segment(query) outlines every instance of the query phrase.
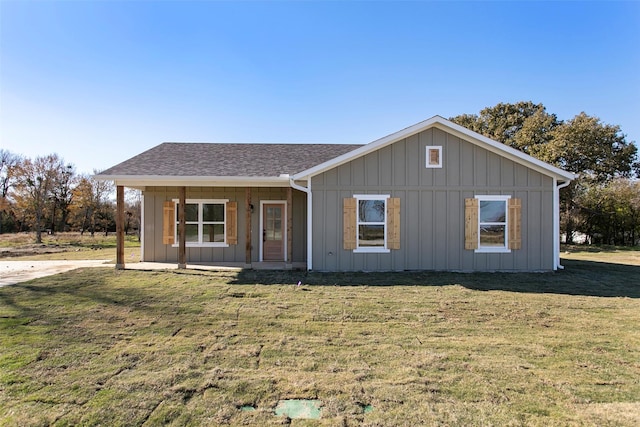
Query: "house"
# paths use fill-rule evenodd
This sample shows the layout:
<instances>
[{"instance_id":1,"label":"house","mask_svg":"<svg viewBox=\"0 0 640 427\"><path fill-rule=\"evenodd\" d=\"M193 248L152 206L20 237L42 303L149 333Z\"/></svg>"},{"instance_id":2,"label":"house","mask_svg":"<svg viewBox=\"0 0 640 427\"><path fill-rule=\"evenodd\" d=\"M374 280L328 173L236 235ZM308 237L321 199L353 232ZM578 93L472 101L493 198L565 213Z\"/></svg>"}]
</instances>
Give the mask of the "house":
<instances>
[{"instance_id":1,"label":"house","mask_svg":"<svg viewBox=\"0 0 640 427\"><path fill-rule=\"evenodd\" d=\"M257 268L264 262L280 262L285 269L298 262L315 271L381 271L410 270L485 271L550 271L561 268L559 256L559 190L573 180L573 174L555 167L437 116L364 145L314 144L242 144L164 143L97 174L97 179L114 181L118 189L119 245L122 249L123 187L139 188L143 194L142 260L156 262L225 264ZM117 268L124 268L123 256L118 259Z\"/></svg>"}]
</instances>

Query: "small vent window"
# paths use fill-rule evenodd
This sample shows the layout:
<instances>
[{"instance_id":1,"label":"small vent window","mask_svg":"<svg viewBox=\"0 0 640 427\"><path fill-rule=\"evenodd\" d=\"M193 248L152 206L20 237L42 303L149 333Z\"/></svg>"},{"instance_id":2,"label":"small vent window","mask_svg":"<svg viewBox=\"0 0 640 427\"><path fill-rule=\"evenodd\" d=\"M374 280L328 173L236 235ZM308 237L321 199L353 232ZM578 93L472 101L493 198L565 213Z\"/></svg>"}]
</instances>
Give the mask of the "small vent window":
<instances>
[{"instance_id":1,"label":"small vent window","mask_svg":"<svg viewBox=\"0 0 640 427\"><path fill-rule=\"evenodd\" d=\"M442 146L426 146L426 168L442 168Z\"/></svg>"}]
</instances>

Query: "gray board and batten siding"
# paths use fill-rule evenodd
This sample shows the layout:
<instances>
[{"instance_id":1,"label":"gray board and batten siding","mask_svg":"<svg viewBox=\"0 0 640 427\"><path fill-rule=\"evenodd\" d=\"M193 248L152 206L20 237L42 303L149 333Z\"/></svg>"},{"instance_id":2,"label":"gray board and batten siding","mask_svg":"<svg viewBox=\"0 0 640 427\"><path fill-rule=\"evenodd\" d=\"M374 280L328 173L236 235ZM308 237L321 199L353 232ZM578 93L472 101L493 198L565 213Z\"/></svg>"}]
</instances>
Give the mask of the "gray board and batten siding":
<instances>
[{"instance_id":1,"label":"gray board and batten siding","mask_svg":"<svg viewBox=\"0 0 640 427\"><path fill-rule=\"evenodd\" d=\"M186 257L189 263L244 263L246 254L246 195L244 187L186 187L186 199L226 199L237 202L237 244L226 247L186 247ZM178 187L147 187L144 191L144 240L142 260L147 261L176 263L178 259L178 246L163 244L163 202L178 198ZM306 262L306 244L307 213L306 194L293 190L292 195L292 262ZM252 214L251 227L252 262L259 262L259 247L262 234L260 230L260 201L287 200L286 188L278 187L251 188L251 197L254 210Z\"/></svg>"},{"instance_id":2,"label":"gray board and batten siding","mask_svg":"<svg viewBox=\"0 0 640 427\"><path fill-rule=\"evenodd\" d=\"M548 271L554 269L553 236L553 208L554 186L553 178L437 128L432 127L312 177L313 209L313 269L320 271L394 271L405 270L468 271ZM400 200L400 249L384 253L357 253L343 249L343 199L352 197L356 194L387 194ZM472 250L465 250L465 199L479 195L509 195L522 201L521 249L505 253L477 253ZM426 146L442 146L442 168L426 168Z\"/></svg>"}]
</instances>

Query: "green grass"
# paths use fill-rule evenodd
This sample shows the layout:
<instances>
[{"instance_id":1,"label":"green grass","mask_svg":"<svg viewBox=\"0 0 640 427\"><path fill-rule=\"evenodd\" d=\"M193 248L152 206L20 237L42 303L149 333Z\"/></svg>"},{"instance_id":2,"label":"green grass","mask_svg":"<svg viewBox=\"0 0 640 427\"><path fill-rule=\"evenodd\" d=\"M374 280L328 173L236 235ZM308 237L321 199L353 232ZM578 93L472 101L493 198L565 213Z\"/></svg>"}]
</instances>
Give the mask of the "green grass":
<instances>
[{"instance_id":1,"label":"green grass","mask_svg":"<svg viewBox=\"0 0 640 427\"><path fill-rule=\"evenodd\" d=\"M293 420L292 425L489 425L578 426L587 425L636 426L640 418L640 265L614 263L595 253L593 260L565 259L565 271L547 274L456 274L452 273L326 274L291 272L202 272L189 270L168 272L119 271L103 268L79 270L0 289L0 425L280 425L284 420L273 412L282 399L316 399L322 402L321 420Z\"/></svg>"}]
</instances>

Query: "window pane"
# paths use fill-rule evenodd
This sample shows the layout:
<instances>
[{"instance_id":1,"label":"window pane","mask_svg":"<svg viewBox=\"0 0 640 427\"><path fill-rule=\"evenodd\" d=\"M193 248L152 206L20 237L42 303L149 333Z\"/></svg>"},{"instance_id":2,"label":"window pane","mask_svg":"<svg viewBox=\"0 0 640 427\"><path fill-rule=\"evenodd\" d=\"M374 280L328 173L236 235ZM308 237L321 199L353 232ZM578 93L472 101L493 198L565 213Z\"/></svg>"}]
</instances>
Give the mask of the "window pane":
<instances>
[{"instance_id":1,"label":"window pane","mask_svg":"<svg viewBox=\"0 0 640 427\"><path fill-rule=\"evenodd\" d=\"M198 242L198 225L196 224L186 224L185 227L186 238L185 242Z\"/></svg>"},{"instance_id":2,"label":"window pane","mask_svg":"<svg viewBox=\"0 0 640 427\"><path fill-rule=\"evenodd\" d=\"M359 216L360 222L384 222L385 214L385 200L359 200Z\"/></svg>"},{"instance_id":3,"label":"window pane","mask_svg":"<svg viewBox=\"0 0 640 427\"><path fill-rule=\"evenodd\" d=\"M501 226L480 226L480 246L487 247L505 247L505 226L499 225Z\"/></svg>"},{"instance_id":4,"label":"window pane","mask_svg":"<svg viewBox=\"0 0 640 427\"><path fill-rule=\"evenodd\" d=\"M198 221L198 204L185 204L185 221L194 222Z\"/></svg>"},{"instance_id":5,"label":"window pane","mask_svg":"<svg viewBox=\"0 0 640 427\"><path fill-rule=\"evenodd\" d=\"M480 223L489 222L506 222L506 202L501 200L499 201L480 201Z\"/></svg>"},{"instance_id":6,"label":"window pane","mask_svg":"<svg viewBox=\"0 0 640 427\"><path fill-rule=\"evenodd\" d=\"M203 204L203 221L208 222L224 222L224 204Z\"/></svg>"},{"instance_id":7,"label":"window pane","mask_svg":"<svg viewBox=\"0 0 640 427\"><path fill-rule=\"evenodd\" d=\"M359 247L384 247L384 225L359 225Z\"/></svg>"},{"instance_id":8,"label":"window pane","mask_svg":"<svg viewBox=\"0 0 640 427\"><path fill-rule=\"evenodd\" d=\"M224 243L224 224L204 224L203 227L203 242L217 242Z\"/></svg>"}]
</instances>

